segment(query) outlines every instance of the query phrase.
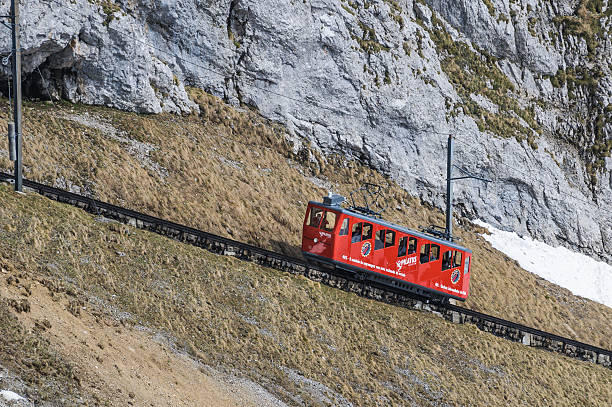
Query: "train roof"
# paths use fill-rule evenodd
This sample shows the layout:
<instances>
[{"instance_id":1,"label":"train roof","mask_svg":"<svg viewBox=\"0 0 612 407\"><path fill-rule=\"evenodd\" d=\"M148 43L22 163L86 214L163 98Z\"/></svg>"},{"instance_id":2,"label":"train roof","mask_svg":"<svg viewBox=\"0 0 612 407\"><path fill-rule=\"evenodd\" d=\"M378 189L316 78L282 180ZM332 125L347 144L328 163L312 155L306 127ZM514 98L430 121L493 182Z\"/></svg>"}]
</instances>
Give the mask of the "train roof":
<instances>
[{"instance_id":1,"label":"train roof","mask_svg":"<svg viewBox=\"0 0 612 407\"><path fill-rule=\"evenodd\" d=\"M331 209L335 211L353 216L358 218L403 232L417 237L424 238L437 243L471 253L473 252L469 249L452 242L435 237L435 236L420 232L385 221L381 219L376 219L360 213L349 210L338 205L330 205L314 201L309 201L309 205L312 204Z\"/></svg>"}]
</instances>

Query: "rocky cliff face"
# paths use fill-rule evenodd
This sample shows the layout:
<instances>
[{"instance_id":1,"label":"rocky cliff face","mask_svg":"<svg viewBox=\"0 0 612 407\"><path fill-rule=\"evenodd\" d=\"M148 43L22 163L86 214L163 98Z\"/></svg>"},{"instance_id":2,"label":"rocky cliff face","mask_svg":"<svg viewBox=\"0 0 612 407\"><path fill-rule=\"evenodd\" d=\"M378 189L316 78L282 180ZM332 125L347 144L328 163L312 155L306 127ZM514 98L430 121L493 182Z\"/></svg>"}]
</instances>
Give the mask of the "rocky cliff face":
<instances>
[{"instance_id":1,"label":"rocky cliff face","mask_svg":"<svg viewBox=\"0 0 612 407\"><path fill-rule=\"evenodd\" d=\"M196 108L185 93L185 86L200 87L231 102L258 108L263 115L286 124L292 139L304 139L323 151L361 159L399 181L409 191L442 208L444 204L446 134L457 134L455 163L490 178L495 182L460 181L455 184L455 203L460 213L554 243L560 243L612 262L612 72L612 7L607 0L397 0L119 0L41 0L22 4L25 91L29 96L58 98L143 112L188 112ZM0 30L0 43L5 56L9 51L9 30ZM0 88L6 90L7 67L1 67ZM2 0L2 15L7 9L7 0Z\"/></svg>"}]
</instances>

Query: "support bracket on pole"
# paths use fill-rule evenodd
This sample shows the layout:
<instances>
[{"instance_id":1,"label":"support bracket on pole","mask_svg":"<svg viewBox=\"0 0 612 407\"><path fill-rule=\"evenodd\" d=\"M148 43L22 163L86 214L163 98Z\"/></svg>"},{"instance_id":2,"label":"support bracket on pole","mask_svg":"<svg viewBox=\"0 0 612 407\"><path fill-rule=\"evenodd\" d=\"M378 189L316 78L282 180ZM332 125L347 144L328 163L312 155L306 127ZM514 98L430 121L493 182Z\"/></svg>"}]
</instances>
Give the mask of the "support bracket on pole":
<instances>
[{"instance_id":1,"label":"support bracket on pole","mask_svg":"<svg viewBox=\"0 0 612 407\"><path fill-rule=\"evenodd\" d=\"M492 180L483 177L478 175L474 175L474 174L462 168L455 165L452 166L457 169L466 176L459 177L455 177L451 178L451 181L465 179L474 179L479 180L485 182L492 182Z\"/></svg>"},{"instance_id":2,"label":"support bracket on pole","mask_svg":"<svg viewBox=\"0 0 612 407\"><path fill-rule=\"evenodd\" d=\"M452 215L453 211L452 198L453 194L452 181L464 179L474 179L489 183L492 181L479 175L476 175L462 168L452 164L453 156L453 135L449 135L448 139L447 160L447 182L446 205L446 226L444 229L441 227L432 225L428 228L424 229L424 231L451 242L455 239L452 232ZM463 176L457 177L452 177L452 170L453 166L463 174Z\"/></svg>"}]
</instances>

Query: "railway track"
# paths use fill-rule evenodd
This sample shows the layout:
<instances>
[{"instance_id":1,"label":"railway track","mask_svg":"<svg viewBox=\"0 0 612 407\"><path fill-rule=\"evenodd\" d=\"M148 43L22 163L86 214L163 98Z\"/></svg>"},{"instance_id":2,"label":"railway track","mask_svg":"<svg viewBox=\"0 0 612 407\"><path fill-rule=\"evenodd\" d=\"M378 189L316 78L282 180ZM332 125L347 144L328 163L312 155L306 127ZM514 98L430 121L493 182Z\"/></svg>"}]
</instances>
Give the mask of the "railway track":
<instances>
[{"instance_id":1,"label":"railway track","mask_svg":"<svg viewBox=\"0 0 612 407\"><path fill-rule=\"evenodd\" d=\"M351 276L340 271L311 265L302 260L210 233L80 195L32 181L24 179L23 185L48 198L75 206L93 214L106 217L140 229L148 230L182 242L203 248L217 254L228 255L294 274L302 275L310 279L366 297L397 306L428 311L438 314L453 323L472 323L482 330L528 346L547 349L547 350L594 363L612 369L612 351L577 341L500 318L450 304L428 303L419 298L399 291L379 283L374 279L365 279ZM13 182L13 176L0 171L0 181Z\"/></svg>"}]
</instances>

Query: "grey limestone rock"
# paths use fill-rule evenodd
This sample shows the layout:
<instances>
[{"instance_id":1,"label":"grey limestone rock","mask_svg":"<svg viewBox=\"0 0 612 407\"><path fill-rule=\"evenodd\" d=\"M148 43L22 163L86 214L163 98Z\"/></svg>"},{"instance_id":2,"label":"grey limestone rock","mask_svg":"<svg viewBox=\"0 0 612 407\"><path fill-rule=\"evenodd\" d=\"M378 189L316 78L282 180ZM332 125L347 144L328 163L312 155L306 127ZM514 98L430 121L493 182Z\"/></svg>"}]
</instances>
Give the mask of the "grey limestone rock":
<instances>
[{"instance_id":1,"label":"grey limestone rock","mask_svg":"<svg viewBox=\"0 0 612 407\"><path fill-rule=\"evenodd\" d=\"M76 0L72 2L41 0L22 4L25 90L30 96L63 98L76 102L105 105L140 112L187 112L197 109L185 92L185 85L202 88L232 103L256 106L263 115L286 124L291 139L302 139L325 153L337 153L360 160L394 178L411 193L439 207L444 208L445 154L446 133L457 134L456 163L495 180L489 184L467 181L455 185L455 205L459 213L556 244L562 244L612 262L612 161L605 153L612 145L611 109L612 95L610 16L609 1L602 1L603 8L580 15L581 0L460 0L305 0L301 1L273 0ZM8 30L0 30L0 53L9 53ZM578 28L587 23L600 33L595 42ZM511 120L514 125L495 131L495 121ZM484 87L476 88L469 82L485 75ZM521 138L503 133L521 127ZM7 79L8 67L2 67L0 81ZM455 45L443 42L445 32ZM508 90L496 93L500 83Z\"/></svg>"}]
</instances>

